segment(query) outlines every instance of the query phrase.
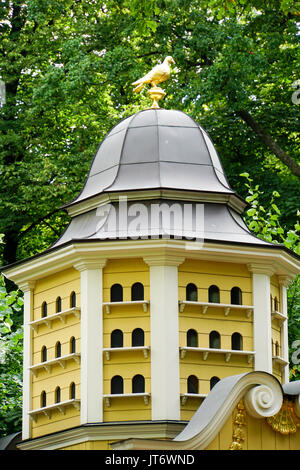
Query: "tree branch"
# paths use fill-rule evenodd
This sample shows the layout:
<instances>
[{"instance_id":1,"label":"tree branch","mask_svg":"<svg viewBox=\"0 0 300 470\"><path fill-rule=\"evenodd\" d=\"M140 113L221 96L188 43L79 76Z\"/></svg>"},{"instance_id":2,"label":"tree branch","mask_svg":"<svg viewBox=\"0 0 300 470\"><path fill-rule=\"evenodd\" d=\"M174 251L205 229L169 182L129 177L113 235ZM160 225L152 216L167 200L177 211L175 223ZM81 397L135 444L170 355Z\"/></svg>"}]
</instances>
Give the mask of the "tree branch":
<instances>
[{"instance_id":1,"label":"tree branch","mask_svg":"<svg viewBox=\"0 0 300 470\"><path fill-rule=\"evenodd\" d=\"M243 110L239 110L237 113L249 127L253 128L252 129L263 143L268 147L284 165L286 165L295 176L300 177L300 167L296 161L286 153L268 132L260 126L260 124L252 117L248 111Z\"/></svg>"}]
</instances>

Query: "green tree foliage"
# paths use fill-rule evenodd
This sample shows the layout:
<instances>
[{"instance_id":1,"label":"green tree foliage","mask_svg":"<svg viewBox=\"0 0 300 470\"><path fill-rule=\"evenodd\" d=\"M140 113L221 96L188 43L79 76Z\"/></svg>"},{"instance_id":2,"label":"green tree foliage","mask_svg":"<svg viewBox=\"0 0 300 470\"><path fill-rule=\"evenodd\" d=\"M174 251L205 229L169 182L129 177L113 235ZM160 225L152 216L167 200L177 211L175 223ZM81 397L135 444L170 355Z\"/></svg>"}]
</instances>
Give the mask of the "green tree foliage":
<instances>
[{"instance_id":1,"label":"green tree foliage","mask_svg":"<svg viewBox=\"0 0 300 470\"><path fill-rule=\"evenodd\" d=\"M279 199L281 195L276 191L273 192L267 211L261 203L263 192L258 185L253 185L253 180L247 172L240 175L246 179L245 185L248 190L248 195L246 199L250 206L246 213L245 218L248 226L256 236L269 242L281 244L297 254L300 255L300 224L298 220L292 229L287 231L280 225L280 211L275 201ZM288 323L289 339L290 380L300 380L300 341L300 275L298 275L290 285L287 292L288 304Z\"/></svg>"},{"instance_id":2,"label":"green tree foliage","mask_svg":"<svg viewBox=\"0 0 300 470\"><path fill-rule=\"evenodd\" d=\"M259 201L249 221L253 230L267 239L284 243L295 249L297 207L299 196L299 128L300 106L293 102L294 84L299 78L299 2L291 0L106 0L4 0L0 4L0 79L6 83L6 103L0 106L0 233L4 234L5 243L0 250L1 263L6 264L41 252L55 241L68 223L68 217L59 207L75 198L82 187L95 151L107 132L121 119L150 105L145 93L133 95L131 83L168 55L172 55L177 63L171 78L163 85L167 95L162 106L187 112L209 131L216 146L232 187L245 198L249 190L238 175L246 170L258 186L251 196L259 195L251 202ZM8 305L14 312L15 323L11 326L11 313L3 313L2 324L11 331L1 332L3 344L15 344L16 355L19 347L18 300ZM1 380L11 367L11 378L20 366L20 360L7 352L5 362L1 362ZM13 396L17 399L20 393L10 388L1 402L7 407L1 416L9 417ZM299 312L292 306L291 336L297 335ZM299 294L295 287L289 291L289 305L295 305ZM11 294L2 291L4 305ZM283 196L277 198L275 191Z\"/></svg>"},{"instance_id":3,"label":"green tree foliage","mask_svg":"<svg viewBox=\"0 0 300 470\"><path fill-rule=\"evenodd\" d=\"M18 291L7 292L2 275L0 278L0 437L21 430L22 414L22 363L23 341L23 332L22 327L18 326L18 318L22 312L23 299Z\"/></svg>"}]
</instances>

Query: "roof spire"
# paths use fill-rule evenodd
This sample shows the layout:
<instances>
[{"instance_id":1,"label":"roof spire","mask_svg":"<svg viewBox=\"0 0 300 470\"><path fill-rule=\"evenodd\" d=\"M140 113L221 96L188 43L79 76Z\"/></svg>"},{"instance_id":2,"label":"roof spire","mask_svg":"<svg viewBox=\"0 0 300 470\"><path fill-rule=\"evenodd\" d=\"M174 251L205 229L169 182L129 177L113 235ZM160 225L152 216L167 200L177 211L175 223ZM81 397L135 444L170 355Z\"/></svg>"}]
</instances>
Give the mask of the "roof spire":
<instances>
[{"instance_id":1,"label":"roof spire","mask_svg":"<svg viewBox=\"0 0 300 470\"><path fill-rule=\"evenodd\" d=\"M145 84L151 84L152 87L147 93L153 101L152 108L159 108L158 101L163 98L166 94L163 89L157 86L157 85L162 82L166 81L169 77L171 72L170 64L175 62L171 56L167 56L163 63L157 65L147 74L141 78L131 84L136 86L133 91L137 93L141 91Z\"/></svg>"}]
</instances>

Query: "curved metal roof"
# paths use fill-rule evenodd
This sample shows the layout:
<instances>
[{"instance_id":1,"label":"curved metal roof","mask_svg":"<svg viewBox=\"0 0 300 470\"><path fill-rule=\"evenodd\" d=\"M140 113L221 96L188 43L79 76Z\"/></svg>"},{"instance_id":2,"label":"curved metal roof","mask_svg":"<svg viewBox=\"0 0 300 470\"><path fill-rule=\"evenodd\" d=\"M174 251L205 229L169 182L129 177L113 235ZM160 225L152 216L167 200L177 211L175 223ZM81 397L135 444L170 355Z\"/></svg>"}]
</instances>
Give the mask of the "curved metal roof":
<instances>
[{"instance_id":1,"label":"curved metal roof","mask_svg":"<svg viewBox=\"0 0 300 470\"><path fill-rule=\"evenodd\" d=\"M272 246L272 244L256 237L248 228L240 215L225 204L206 203L202 204L192 203L188 204L177 201L143 201L137 204L133 201L126 203L122 208L122 203L106 204L72 218L67 228L60 238L54 243L53 247L57 247L69 242L81 240L91 240L153 238L165 237L170 238L197 239L203 241L249 244L257 246Z\"/></svg>"},{"instance_id":2,"label":"curved metal roof","mask_svg":"<svg viewBox=\"0 0 300 470\"><path fill-rule=\"evenodd\" d=\"M71 204L72 205L102 193L143 189L166 188L195 191L234 194L225 176L219 157L209 136L192 118L182 111L159 109L149 109L137 113L123 120L110 131L102 142L93 160L88 177L80 194Z\"/></svg>"}]
</instances>

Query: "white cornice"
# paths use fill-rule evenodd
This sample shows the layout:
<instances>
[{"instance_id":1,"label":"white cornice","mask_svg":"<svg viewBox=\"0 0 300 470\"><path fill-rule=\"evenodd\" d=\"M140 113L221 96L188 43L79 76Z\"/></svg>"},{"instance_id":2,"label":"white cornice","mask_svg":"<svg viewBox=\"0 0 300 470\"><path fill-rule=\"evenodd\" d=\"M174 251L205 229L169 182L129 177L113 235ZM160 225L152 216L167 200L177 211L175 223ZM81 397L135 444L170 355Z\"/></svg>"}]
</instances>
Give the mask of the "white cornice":
<instances>
[{"instance_id":1,"label":"white cornice","mask_svg":"<svg viewBox=\"0 0 300 470\"><path fill-rule=\"evenodd\" d=\"M105 267L107 260L102 258L100 259L97 258L96 260L87 259L83 259L76 262L73 265L74 268L81 272L90 269L99 269Z\"/></svg>"},{"instance_id":2,"label":"white cornice","mask_svg":"<svg viewBox=\"0 0 300 470\"><path fill-rule=\"evenodd\" d=\"M120 196L126 197L128 202L135 201L143 201L160 199L186 201L201 203L218 203L227 204L239 213L243 212L247 204L234 193L209 193L193 191L184 191L168 189L149 189L151 190L135 191L128 191L119 193L104 193L89 199L84 200L75 204L64 206L70 216L74 217L97 208L102 205L119 201Z\"/></svg>"},{"instance_id":3,"label":"white cornice","mask_svg":"<svg viewBox=\"0 0 300 470\"><path fill-rule=\"evenodd\" d=\"M90 441L99 441L103 440L114 441L128 438L128 432L132 436L148 438L163 438L171 439L177 435L184 427L187 424L183 422L174 423L170 422L133 422L120 422L115 424L104 423L106 424L83 426L36 438L22 442L17 446L22 450L51 450L60 449L85 442Z\"/></svg>"},{"instance_id":4,"label":"white cornice","mask_svg":"<svg viewBox=\"0 0 300 470\"><path fill-rule=\"evenodd\" d=\"M143 258L146 264L150 266L159 266L163 265L168 266L178 266L184 262L185 261L185 257L183 256L175 255L169 252L163 252L165 253L149 255Z\"/></svg>"},{"instance_id":5,"label":"white cornice","mask_svg":"<svg viewBox=\"0 0 300 470\"><path fill-rule=\"evenodd\" d=\"M269 265L264 262L265 263L259 263L255 262L257 263L249 263L247 266L249 271L253 273L254 274L264 274L270 276L271 276L276 273L276 268L275 266L271 264Z\"/></svg>"},{"instance_id":6,"label":"white cornice","mask_svg":"<svg viewBox=\"0 0 300 470\"><path fill-rule=\"evenodd\" d=\"M105 259L130 258L136 257L157 259L172 255L181 258L236 263L250 264L265 263L274 268L274 272L279 275L285 275L292 279L299 273L300 261L291 254L277 247L272 248L260 246L251 246L236 244L222 244L206 242L188 242L184 240L162 239L150 239L148 240L124 240L81 242L75 242L50 251L3 269L4 275L19 285L38 279L75 266L84 266L91 262L94 267L102 267Z\"/></svg>"}]
</instances>

